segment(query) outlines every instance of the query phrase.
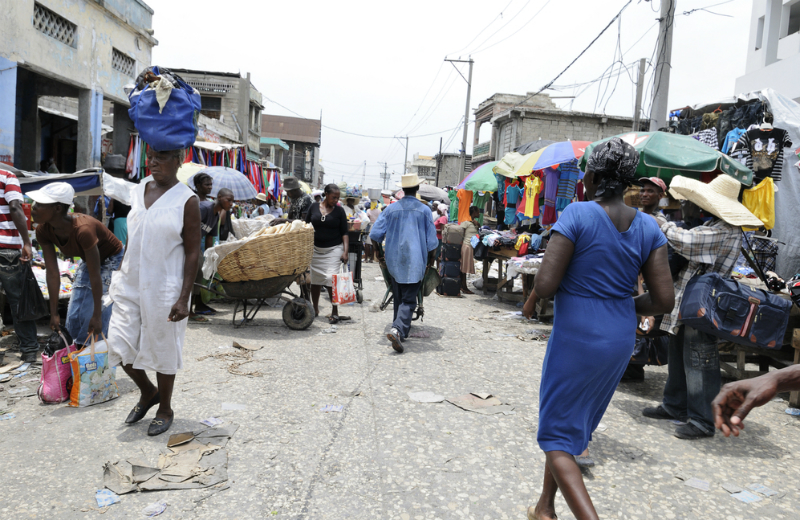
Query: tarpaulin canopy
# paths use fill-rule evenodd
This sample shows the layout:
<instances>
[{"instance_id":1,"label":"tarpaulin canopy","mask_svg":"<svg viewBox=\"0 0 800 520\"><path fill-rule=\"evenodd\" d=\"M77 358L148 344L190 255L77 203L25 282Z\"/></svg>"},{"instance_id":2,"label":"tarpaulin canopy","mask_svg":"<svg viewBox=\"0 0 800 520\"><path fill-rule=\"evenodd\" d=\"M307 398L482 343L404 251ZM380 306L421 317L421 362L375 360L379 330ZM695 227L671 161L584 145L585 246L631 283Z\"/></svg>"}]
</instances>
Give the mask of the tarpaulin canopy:
<instances>
[{"instance_id":1,"label":"tarpaulin canopy","mask_svg":"<svg viewBox=\"0 0 800 520\"><path fill-rule=\"evenodd\" d=\"M102 195L102 189L101 176L103 173L103 169L91 169L69 174L44 174L40 175L24 174L27 176L18 176L22 192L25 193L39 189L53 182L65 182L71 185L76 192L76 196L95 195Z\"/></svg>"}]
</instances>

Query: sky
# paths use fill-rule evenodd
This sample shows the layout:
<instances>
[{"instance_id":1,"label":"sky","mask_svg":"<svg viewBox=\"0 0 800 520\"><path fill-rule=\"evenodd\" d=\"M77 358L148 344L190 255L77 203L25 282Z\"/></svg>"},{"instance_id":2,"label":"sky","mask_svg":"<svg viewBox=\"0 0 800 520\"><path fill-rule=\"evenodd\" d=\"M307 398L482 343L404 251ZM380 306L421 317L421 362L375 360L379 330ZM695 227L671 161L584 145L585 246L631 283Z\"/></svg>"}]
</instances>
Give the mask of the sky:
<instances>
[{"instance_id":1,"label":"sky","mask_svg":"<svg viewBox=\"0 0 800 520\"><path fill-rule=\"evenodd\" d=\"M154 9L153 26L159 45L153 50L153 64L166 67L250 73L253 84L263 95L264 113L323 119L320 158L326 172L325 181L383 187L379 175L386 162L393 182L399 182L405 155L405 140L392 137L409 135L408 156L437 154L441 137L443 152L460 152L467 87L466 81L446 59L474 59L470 113L495 93L522 94L539 91L568 66L601 32L629 0L494 0L318 1L196 0L190 5L172 0L144 0ZM669 102L671 109L733 96L735 79L744 74L752 0L677 0ZM555 83L550 95L576 98L553 100L563 109L632 117L634 109L636 75L640 57L648 60L644 108L649 115L660 5L662 0L631 0L618 20ZM480 142L489 141L491 129L488 123L481 128ZM472 153L473 124L469 124L467 153ZM468 65L459 63L460 72L466 77Z\"/></svg>"}]
</instances>

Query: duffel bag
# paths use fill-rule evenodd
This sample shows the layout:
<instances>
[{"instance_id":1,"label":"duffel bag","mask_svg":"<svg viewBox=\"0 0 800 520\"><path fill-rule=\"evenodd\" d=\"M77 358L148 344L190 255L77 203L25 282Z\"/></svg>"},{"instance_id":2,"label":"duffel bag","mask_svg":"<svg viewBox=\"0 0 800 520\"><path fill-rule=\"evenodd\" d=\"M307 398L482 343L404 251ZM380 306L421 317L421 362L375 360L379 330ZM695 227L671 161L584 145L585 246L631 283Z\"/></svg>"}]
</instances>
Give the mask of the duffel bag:
<instances>
[{"instance_id":1,"label":"duffel bag","mask_svg":"<svg viewBox=\"0 0 800 520\"><path fill-rule=\"evenodd\" d=\"M443 244L449 244L461 246L464 240L465 234L465 230L466 229L457 224L454 223L450 224L446 224L443 231Z\"/></svg>"},{"instance_id":2,"label":"duffel bag","mask_svg":"<svg viewBox=\"0 0 800 520\"><path fill-rule=\"evenodd\" d=\"M461 282L460 278L442 278L441 284L437 289L438 294L446 296L459 296L461 288Z\"/></svg>"},{"instance_id":3,"label":"duffel bag","mask_svg":"<svg viewBox=\"0 0 800 520\"><path fill-rule=\"evenodd\" d=\"M449 262L453 262L455 261L460 262L461 258L461 249L462 247L460 243L458 245L452 244L442 243L441 256L440 260Z\"/></svg>"},{"instance_id":4,"label":"duffel bag","mask_svg":"<svg viewBox=\"0 0 800 520\"><path fill-rule=\"evenodd\" d=\"M184 149L193 145L198 131L197 123L201 107L201 98L199 93L179 76L166 69L159 70L157 66L144 70L138 79L136 87L129 95L130 104L129 115L142 139L156 151L166 151Z\"/></svg>"},{"instance_id":5,"label":"duffel bag","mask_svg":"<svg viewBox=\"0 0 800 520\"><path fill-rule=\"evenodd\" d=\"M455 262L441 261L439 269L439 275L443 278L456 278L460 279L461 274L461 270L460 261Z\"/></svg>"},{"instance_id":6,"label":"duffel bag","mask_svg":"<svg viewBox=\"0 0 800 520\"><path fill-rule=\"evenodd\" d=\"M679 318L684 324L717 337L723 340L743 345L771 349L781 349L790 313L792 302L764 290L739 283L731 279L725 279L715 273L694 276L688 283L681 304Z\"/></svg>"}]
</instances>

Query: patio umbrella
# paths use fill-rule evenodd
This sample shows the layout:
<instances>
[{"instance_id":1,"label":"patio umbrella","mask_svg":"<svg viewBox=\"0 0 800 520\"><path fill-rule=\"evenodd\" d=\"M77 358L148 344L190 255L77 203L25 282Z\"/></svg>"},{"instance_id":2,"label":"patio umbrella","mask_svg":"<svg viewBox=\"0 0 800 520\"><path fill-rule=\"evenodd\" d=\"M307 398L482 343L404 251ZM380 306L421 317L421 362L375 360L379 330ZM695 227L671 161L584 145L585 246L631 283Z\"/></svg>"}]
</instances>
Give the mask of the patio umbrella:
<instances>
[{"instance_id":1,"label":"patio umbrella","mask_svg":"<svg viewBox=\"0 0 800 520\"><path fill-rule=\"evenodd\" d=\"M307 194L311 194L312 190L310 186L307 182L301 180L299 181L298 181L302 191Z\"/></svg>"},{"instance_id":2,"label":"patio umbrella","mask_svg":"<svg viewBox=\"0 0 800 520\"><path fill-rule=\"evenodd\" d=\"M473 191L494 192L498 190L498 184L492 169L497 165L499 161L491 161L480 166L471 172L462 183L458 185L458 189L465 189L469 191Z\"/></svg>"},{"instance_id":3,"label":"patio umbrella","mask_svg":"<svg viewBox=\"0 0 800 520\"><path fill-rule=\"evenodd\" d=\"M720 171L733 177L744 185L751 186L753 178L753 172L734 159L688 136L661 132L633 132L616 136L632 145L640 153L640 160L636 174L641 177L658 177L668 183L676 174L698 179L701 173ZM594 147L610 139L610 138L590 144L578 166L585 172L587 160Z\"/></svg>"},{"instance_id":4,"label":"patio umbrella","mask_svg":"<svg viewBox=\"0 0 800 520\"><path fill-rule=\"evenodd\" d=\"M194 189L194 183L189 184L189 180L197 173L206 168L206 166L201 164L193 163L185 163L178 169L177 176L178 180L183 183Z\"/></svg>"},{"instance_id":5,"label":"patio umbrella","mask_svg":"<svg viewBox=\"0 0 800 520\"><path fill-rule=\"evenodd\" d=\"M247 177L242 173L229 167L217 166L203 168L199 173L205 173L211 176L213 180L213 187L210 196L216 197L219 191L224 188L230 189L234 195L234 200L239 201L254 199L258 193ZM191 187L193 186L193 176L187 184Z\"/></svg>"},{"instance_id":6,"label":"patio umbrella","mask_svg":"<svg viewBox=\"0 0 800 520\"><path fill-rule=\"evenodd\" d=\"M421 199L428 201L437 201L449 204L450 201L446 191L438 187L427 184L420 184L418 192ZM399 200L404 194L403 190L398 190L395 195L400 194L400 197L394 196Z\"/></svg>"},{"instance_id":7,"label":"patio umbrella","mask_svg":"<svg viewBox=\"0 0 800 520\"><path fill-rule=\"evenodd\" d=\"M543 140L539 139L541 140L534 141L521 145L514 150L515 151L523 155L537 151L556 142L551 140Z\"/></svg>"},{"instance_id":8,"label":"patio umbrella","mask_svg":"<svg viewBox=\"0 0 800 520\"><path fill-rule=\"evenodd\" d=\"M493 168L494 172L507 177L515 178L530 175L532 171L540 170L579 159L584 155L587 146L592 143L586 141L566 141L554 143L524 156L516 152L512 152L504 156L498 165Z\"/></svg>"}]
</instances>

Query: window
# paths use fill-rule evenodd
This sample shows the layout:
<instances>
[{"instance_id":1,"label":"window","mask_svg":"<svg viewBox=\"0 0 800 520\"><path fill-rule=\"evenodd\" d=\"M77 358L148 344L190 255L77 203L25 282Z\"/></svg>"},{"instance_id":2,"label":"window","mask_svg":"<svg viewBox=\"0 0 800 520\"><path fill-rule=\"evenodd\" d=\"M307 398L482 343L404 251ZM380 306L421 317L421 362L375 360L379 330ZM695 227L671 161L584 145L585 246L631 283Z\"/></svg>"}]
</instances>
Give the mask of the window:
<instances>
[{"instance_id":1,"label":"window","mask_svg":"<svg viewBox=\"0 0 800 520\"><path fill-rule=\"evenodd\" d=\"M222 98L213 96L201 96L201 113L207 117L215 119L221 119L221 110L222 112L221 104Z\"/></svg>"},{"instance_id":2,"label":"window","mask_svg":"<svg viewBox=\"0 0 800 520\"><path fill-rule=\"evenodd\" d=\"M73 23L38 3L34 3L33 25L35 29L71 47L76 47L77 26Z\"/></svg>"},{"instance_id":3,"label":"window","mask_svg":"<svg viewBox=\"0 0 800 520\"><path fill-rule=\"evenodd\" d=\"M796 1L796 2L792 4L786 5L784 7L788 12L788 27L787 36L795 33L800 32L800 1Z\"/></svg>"},{"instance_id":4,"label":"window","mask_svg":"<svg viewBox=\"0 0 800 520\"><path fill-rule=\"evenodd\" d=\"M249 117L250 115L249 129L257 133L260 133L260 111L258 107L254 105L250 105L250 112Z\"/></svg>"},{"instance_id":5,"label":"window","mask_svg":"<svg viewBox=\"0 0 800 520\"><path fill-rule=\"evenodd\" d=\"M112 48L112 68L130 77L135 77L135 60L115 48Z\"/></svg>"},{"instance_id":6,"label":"window","mask_svg":"<svg viewBox=\"0 0 800 520\"><path fill-rule=\"evenodd\" d=\"M763 41L765 22L765 17L763 16L758 19L757 24L757 29L755 50L761 49L763 45Z\"/></svg>"}]
</instances>

